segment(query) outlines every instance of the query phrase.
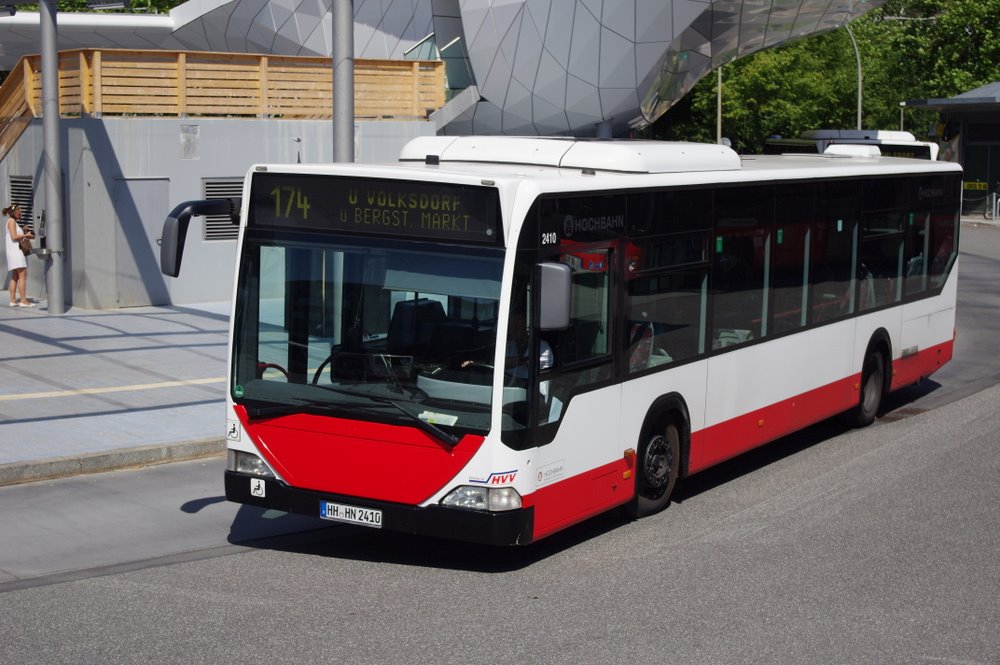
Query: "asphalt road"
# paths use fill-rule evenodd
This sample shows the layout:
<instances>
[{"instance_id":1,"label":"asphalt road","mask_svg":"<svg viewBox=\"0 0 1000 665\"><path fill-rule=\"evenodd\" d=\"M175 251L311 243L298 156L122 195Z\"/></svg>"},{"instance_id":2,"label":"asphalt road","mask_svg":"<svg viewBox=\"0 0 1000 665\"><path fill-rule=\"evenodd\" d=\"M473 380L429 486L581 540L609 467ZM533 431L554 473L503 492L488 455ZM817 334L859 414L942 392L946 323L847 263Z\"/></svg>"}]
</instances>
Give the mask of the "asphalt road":
<instances>
[{"instance_id":1,"label":"asphalt road","mask_svg":"<svg viewBox=\"0 0 1000 665\"><path fill-rule=\"evenodd\" d=\"M58 497L60 481L37 491L35 509L56 512L77 525L60 533L67 563L93 561L95 546L122 563L0 586L0 661L8 663L233 663L263 661L286 663L452 663L476 661L531 663L717 662L722 663L997 663L1000 658L1000 532L997 443L1000 433L999 386L943 407L862 430L837 433L817 430L696 478L666 512L632 523L611 514L524 549L492 549L340 526L246 546L220 544L182 552L170 538L218 510L216 483L197 499L157 507L158 483L195 490L213 481L207 465L183 464L93 478L92 496ZM91 536L102 530L122 535L101 545ZM148 558L126 560L141 543L148 549ZM147 496L131 494L145 484Z\"/></svg>"},{"instance_id":2,"label":"asphalt road","mask_svg":"<svg viewBox=\"0 0 1000 665\"><path fill-rule=\"evenodd\" d=\"M1000 295L1000 236L965 231L956 360L928 381L895 397L889 412L872 427L852 432L827 422L689 479L668 511L633 523L612 513L522 549L494 549L335 525L228 504L221 499L221 459L0 488L0 663L243 663L247 662L450 663L481 661L528 663L1000 663L1000 457L996 456L1000 430Z\"/></svg>"}]
</instances>

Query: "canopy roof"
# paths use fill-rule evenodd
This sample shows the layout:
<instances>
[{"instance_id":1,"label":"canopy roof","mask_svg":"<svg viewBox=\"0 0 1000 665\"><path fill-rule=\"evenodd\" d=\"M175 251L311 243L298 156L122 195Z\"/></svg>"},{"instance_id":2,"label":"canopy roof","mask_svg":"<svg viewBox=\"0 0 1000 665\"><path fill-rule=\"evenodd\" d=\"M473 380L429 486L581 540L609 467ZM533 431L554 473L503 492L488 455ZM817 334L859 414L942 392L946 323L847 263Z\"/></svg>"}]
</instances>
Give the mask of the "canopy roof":
<instances>
[{"instance_id":1,"label":"canopy roof","mask_svg":"<svg viewBox=\"0 0 1000 665\"><path fill-rule=\"evenodd\" d=\"M440 130L450 134L596 134L598 126L617 135L655 121L705 74L738 57L811 34L832 30L883 4L883 0L491 0L354 0L355 56L374 59L406 59L418 53L442 58L465 73L470 94L458 95L439 117ZM62 13L58 15L58 48L152 48L329 56L332 52L331 0L190 0L164 15ZM10 70L21 55L39 51L39 14L19 11L14 17L0 17L0 69Z\"/></svg>"}]
</instances>

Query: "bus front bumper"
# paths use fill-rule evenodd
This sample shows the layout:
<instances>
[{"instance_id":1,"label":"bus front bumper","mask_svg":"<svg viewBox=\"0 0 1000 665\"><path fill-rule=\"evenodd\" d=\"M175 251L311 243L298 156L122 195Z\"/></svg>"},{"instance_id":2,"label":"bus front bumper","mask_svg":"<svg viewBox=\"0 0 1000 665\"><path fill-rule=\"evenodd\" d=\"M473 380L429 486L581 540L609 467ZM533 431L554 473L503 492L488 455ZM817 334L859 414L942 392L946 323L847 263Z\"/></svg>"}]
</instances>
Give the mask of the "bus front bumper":
<instances>
[{"instance_id":1,"label":"bus front bumper","mask_svg":"<svg viewBox=\"0 0 1000 665\"><path fill-rule=\"evenodd\" d=\"M423 507L368 500L296 488L274 479L264 479L231 471L225 471L225 491L227 500L244 504L320 518L321 502L330 502L365 509L381 511L381 529L493 545L524 545L532 542L534 519L533 507L501 512L491 512L436 506Z\"/></svg>"}]
</instances>

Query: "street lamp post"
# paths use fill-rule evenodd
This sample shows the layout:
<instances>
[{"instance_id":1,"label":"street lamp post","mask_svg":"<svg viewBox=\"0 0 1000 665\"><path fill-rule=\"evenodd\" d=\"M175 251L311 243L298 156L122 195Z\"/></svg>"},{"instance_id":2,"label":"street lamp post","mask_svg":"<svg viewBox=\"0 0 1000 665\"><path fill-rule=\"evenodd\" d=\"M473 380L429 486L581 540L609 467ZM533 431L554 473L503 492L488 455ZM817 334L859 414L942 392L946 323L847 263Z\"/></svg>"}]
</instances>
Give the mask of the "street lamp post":
<instances>
[{"instance_id":1,"label":"street lamp post","mask_svg":"<svg viewBox=\"0 0 1000 665\"><path fill-rule=\"evenodd\" d=\"M849 24L843 24L850 38L854 51L856 59L857 71L857 94L856 129L862 130L862 90L863 86L862 79L862 67L860 54L857 43Z\"/></svg>"},{"instance_id":2,"label":"street lamp post","mask_svg":"<svg viewBox=\"0 0 1000 665\"><path fill-rule=\"evenodd\" d=\"M353 0L335 0L332 7L333 35L333 151L334 162L349 163L354 162L354 81Z\"/></svg>"},{"instance_id":3,"label":"street lamp post","mask_svg":"<svg viewBox=\"0 0 1000 665\"><path fill-rule=\"evenodd\" d=\"M46 279L48 310L52 315L65 313L64 276L65 253L62 196L60 124L56 14L56 0L42 0L40 6L43 138L42 164L46 202L46 220L45 231L47 256Z\"/></svg>"},{"instance_id":4,"label":"street lamp post","mask_svg":"<svg viewBox=\"0 0 1000 665\"><path fill-rule=\"evenodd\" d=\"M720 64L717 70L717 103L716 124L717 144L722 144L722 65Z\"/></svg>"},{"instance_id":5,"label":"street lamp post","mask_svg":"<svg viewBox=\"0 0 1000 665\"><path fill-rule=\"evenodd\" d=\"M57 0L39 0L39 15L42 92L42 124L43 136L41 160L43 187L45 203L40 231L44 233L44 247L33 251L46 261L45 276L48 310L52 314L64 314L66 305L64 275L66 252L64 237L63 202L58 64ZM15 15L17 6L28 4L33 0L0 0L0 4L11 16Z\"/></svg>"}]
</instances>

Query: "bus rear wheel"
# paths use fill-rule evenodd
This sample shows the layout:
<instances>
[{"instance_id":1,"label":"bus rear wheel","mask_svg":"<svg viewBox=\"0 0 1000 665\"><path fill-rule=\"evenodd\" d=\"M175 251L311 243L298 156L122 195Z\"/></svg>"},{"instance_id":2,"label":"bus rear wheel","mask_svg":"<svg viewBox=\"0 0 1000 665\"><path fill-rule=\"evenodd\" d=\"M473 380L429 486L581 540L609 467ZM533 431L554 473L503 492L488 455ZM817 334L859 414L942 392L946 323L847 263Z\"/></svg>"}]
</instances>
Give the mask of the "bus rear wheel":
<instances>
[{"instance_id":1,"label":"bus rear wheel","mask_svg":"<svg viewBox=\"0 0 1000 665\"><path fill-rule=\"evenodd\" d=\"M667 421L665 425L654 428L644 436L640 443L636 464L636 495L628 506L630 515L637 518L658 512L668 505L677 482L680 465L680 452L681 440L680 429L675 421Z\"/></svg>"},{"instance_id":2,"label":"bus rear wheel","mask_svg":"<svg viewBox=\"0 0 1000 665\"><path fill-rule=\"evenodd\" d=\"M874 421L880 408L885 387L885 361L883 356L878 350L870 352L864 361L860 386L860 395L858 405L846 414L847 423L858 428L870 426Z\"/></svg>"}]
</instances>

